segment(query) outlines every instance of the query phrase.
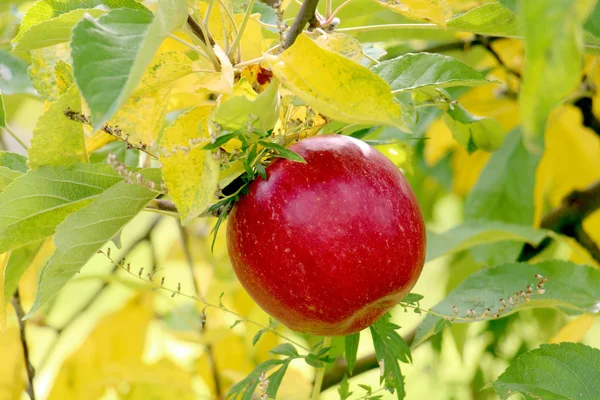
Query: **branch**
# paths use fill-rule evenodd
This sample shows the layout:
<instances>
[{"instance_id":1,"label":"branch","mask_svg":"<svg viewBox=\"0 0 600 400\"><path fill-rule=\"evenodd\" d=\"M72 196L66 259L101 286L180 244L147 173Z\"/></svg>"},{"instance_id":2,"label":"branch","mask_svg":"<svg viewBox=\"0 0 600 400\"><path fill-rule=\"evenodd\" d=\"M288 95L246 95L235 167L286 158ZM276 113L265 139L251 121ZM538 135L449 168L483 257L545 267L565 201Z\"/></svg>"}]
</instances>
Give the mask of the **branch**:
<instances>
[{"instance_id":1,"label":"branch","mask_svg":"<svg viewBox=\"0 0 600 400\"><path fill-rule=\"evenodd\" d=\"M318 27L319 23L315 14L319 0L304 0L301 7L292 24L281 49L284 50L292 46L296 39L301 33L306 25L306 24L310 22L310 28Z\"/></svg>"},{"instance_id":2,"label":"branch","mask_svg":"<svg viewBox=\"0 0 600 400\"><path fill-rule=\"evenodd\" d=\"M33 380L35 375L35 371L32 365L30 360L28 344L26 338L26 331L25 322L23 319L25 314L21 304L20 295L18 288L13 296L12 303L17 315L20 331L20 339L22 344L25 363L28 379L28 385L26 390L31 400L35 400L36 399Z\"/></svg>"},{"instance_id":3,"label":"branch","mask_svg":"<svg viewBox=\"0 0 600 400\"><path fill-rule=\"evenodd\" d=\"M352 374L349 372L346 360L342 358L338 358L329 371L325 375L323 382L321 392L340 383L345 375L350 376L356 376L371 370L379 368L379 361L374 353L372 353L357 360ZM414 340L416 333L416 327L404 337L405 342L410 346Z\"/></svg>"}]
</instances>

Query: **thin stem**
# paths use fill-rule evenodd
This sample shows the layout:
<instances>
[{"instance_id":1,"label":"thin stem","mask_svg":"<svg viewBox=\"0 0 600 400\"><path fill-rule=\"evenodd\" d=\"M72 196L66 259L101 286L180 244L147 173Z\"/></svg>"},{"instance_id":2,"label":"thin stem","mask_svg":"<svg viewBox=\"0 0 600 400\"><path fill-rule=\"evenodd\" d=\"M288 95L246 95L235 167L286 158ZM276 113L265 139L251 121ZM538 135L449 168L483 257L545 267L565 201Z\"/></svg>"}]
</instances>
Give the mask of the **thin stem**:
<instances>
[{"instance_id":1,"label":"thin stem","mask_svg":"<svg viewBox=\"0 0 600 400\"><path fill-rule=\"evenodd\" d=\"M172 39L187 47L196 52L207 60L212 62L212 60L208 57L206 49L206 47L204 44L204 49L200 47L194 45L172 34L167 35Z\"/></svg>"},{"instance_id":2,"label":"thin stem","mask_svg":"<svg viewBox=\"0 0 600 400\"><path fill-rule=\"evenodd\" d=\"M376 59L368 55L367 53L363 52L363 56L365 57L371 61L376 64L377 64L381 63Z\"/></svg>"},{"instance_id":3,"label":"thin stem","mask_svg":"<svg viewBox=\"0 0 600 400\"><path fill-rule=\"evenodd\" d=\"M332 0L326 0L325 14L325 18L329 19L332 14Z\"/></svg>"},{"instance_id":4,"label":"thin stem","mask_svg":"<svg viewBox=\"0 0 600 400\"><path fill-rule=\"evenodd\" d=\"M321 368L317 368L316 375L312 393L311 400L319 400L320 398L321 388L323 380L325 373L325 365ZM323 348L329 347L331 345L332 337L324 337Z\"/></svg>"},{"instance_id":5,"label":"thin stem","mask_svg":"<svg viewBox=\"0 0 600 400\"><path fill-rule=\"evenodd\" d=\"M33 380L35 375L35 371L31 363L30 358L28 345L26 337L26 329L25 322L23 318L25 314L21 304L20 295L18 287L13 297L12 303L17 315L20 331L20 338L22 345L24 357L25 365L27 372L28 381L28 385L26 390L31 400L35 400L36 398L34 388L34 384Z\"/></svg>"},{"instance_id":6,"label":"thin stem","mask_svg":"<svg viewBox=\"0 0 600 400\"><path fill-rule=\"evenodd\" d=\"M26 150L28 149L28 147L26 143L21 139L16 134L9 126L7 123L4 127L5 130L12 136L14 140L18 143Z\"/></svg>"},{"instance_id":7,"label":"thin stem","mask_svg":"<svg viewBox=\"0 0 600 400\"><path fill-rule=\"evenodd\" d=\"M330 17L329 15L327 22L330 24L332 21L343 8L349 4L352 0L347 0L335 9L331 15Z\"/></svg>"},{"instance_id":8,"label":"thin stem","mask_svg":"<svg viewBox=\"0 0 600 400\"><path fill-rule=\"evenodd\" d=\"M226 15L227 15L234 30L234 33L237 34L238 32L237 27L234 16L233 15L230 9L223 1L224 0L218 0L219 3L221 7L222 11L224 11Z\"/></svg>"},{"instance_id":9,"label":"thin stem","mask_svg":"<svg viewBox=\"0 0 600 400\"><path fill-rule=\"evenodd\" d=\"M243 68L247 66L259 63L265 61L265 58L263 57L260 57L253 59L242 62L234 65L234 68L238 69Z\"/></svg>"},{"instance_id":10,"label":"thin stem","mask_svg":"<svg viewBox=\"0 0 600 400\"><path fill-rule=\"evenodd\" d=\"M246 13L234 40L229 50L228 55L229 56L235 52L237 47L239 47L238 52L241 59L241 39L246 27L248 21L252 12L255 0L250 0L247 8Z\"/></svg>"},{"instance_id":11,"label":"thin stem","mask_svg":"<svg viewBox=\"0 0 600 400\"><path fill-rule=\"evenodd\" d=\"M344 33L353 32L363 32L367 31L388 30L414 29L420 29L435 30L440 29L438 25L432 24L382 24L380 25L373 25L352 27L336 29L337 32L346 32Z\"/></svg>"},{"instance_id":12,"label":"thin stem","mask_svg":"<svg viewBox=\"0 0 600 400\"><path fill-rule=\"evenodd\" d=\"M207 8L206 13L203 20L204 25L208 26L209 17L213 6L215 1L216 0L209 0Z\"/></svg>"},{"instance_id":13,"label":"thin stem","mask_svg":"<svg viewBox=\"0 0 600 400\"><path fill-rule=\"evenodd\" d=\"M214 40L209 36L206 33L201 27L201 25L191 16L193 15L188 15L187 19L187 23L193 33L203 44L211 46L215 44ZM208 41L207 39L208 36Z\"/></svg>"}]
</instances>

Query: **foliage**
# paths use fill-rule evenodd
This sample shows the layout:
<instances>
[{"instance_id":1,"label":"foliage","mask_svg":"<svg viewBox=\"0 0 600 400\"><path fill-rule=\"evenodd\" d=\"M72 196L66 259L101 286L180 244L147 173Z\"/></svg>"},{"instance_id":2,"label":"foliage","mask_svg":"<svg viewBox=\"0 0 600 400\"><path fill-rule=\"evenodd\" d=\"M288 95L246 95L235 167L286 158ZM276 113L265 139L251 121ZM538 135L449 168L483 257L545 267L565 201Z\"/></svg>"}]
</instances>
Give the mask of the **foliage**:
<instances>
[{"instance_id":1,"label":"foliage","mask_svg":"<svg viewBox=\"0 0 600 400\"><path fill-rule=\"evenodd\" d=\"M598 325L594 317L600 310L600 172L600 4L593 0L390 0L322 1L314 18L291 1L189 0L9 0L0 4L0 326L0 350L4 363L0 370L0 399L20 399L25 390L49 399L252 398L317 399L324 374L324 398L358 399L403 398L505 399L515 392L532 399L598 398ZM331 340L292 332L260 310L235 279L228 260L224 222L253 179L268 179L268 166L279 158L305 163L289 145L317 134L348 134L376 147L404 171L416 194L428 226L427 263L416 290L366 331ZM34 388L23 378L34 379L28 361L37 369ZM289 28L300 21L308 22L307 30ZM19 320L21 300L27 313L24 321ZM32 350L23 358L24 343Z\"/></svg>"}]
</instances>

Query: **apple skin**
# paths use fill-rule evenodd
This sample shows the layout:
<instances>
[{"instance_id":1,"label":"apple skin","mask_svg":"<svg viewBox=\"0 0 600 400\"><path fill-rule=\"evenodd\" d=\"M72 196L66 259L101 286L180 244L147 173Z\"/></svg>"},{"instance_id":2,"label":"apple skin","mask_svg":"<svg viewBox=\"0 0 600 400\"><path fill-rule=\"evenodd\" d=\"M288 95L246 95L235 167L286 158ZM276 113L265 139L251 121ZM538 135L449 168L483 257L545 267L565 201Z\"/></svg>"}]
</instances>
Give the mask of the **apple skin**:
<instances>
[{"instance_id":1,"label":"apple skin","mask_svg":"<svg viewBox=\"0 0 600 400\"><path fill-rule=\"evenodd\" d=\"M270 315L293 330L316 335L332 336L353 334L369 326L396 304L412 289L421 273L425 258L426 235L422 214L413 192L400 170L381 153L362 141L347 136L325 135L302 140L289 148L306 159L307 164L278 159L267 167L267 180L258 177L250 185L248 194L240 198L229 216L227 236L229 256L238 279L257 304Z\"/></svg>"}]
</instances>

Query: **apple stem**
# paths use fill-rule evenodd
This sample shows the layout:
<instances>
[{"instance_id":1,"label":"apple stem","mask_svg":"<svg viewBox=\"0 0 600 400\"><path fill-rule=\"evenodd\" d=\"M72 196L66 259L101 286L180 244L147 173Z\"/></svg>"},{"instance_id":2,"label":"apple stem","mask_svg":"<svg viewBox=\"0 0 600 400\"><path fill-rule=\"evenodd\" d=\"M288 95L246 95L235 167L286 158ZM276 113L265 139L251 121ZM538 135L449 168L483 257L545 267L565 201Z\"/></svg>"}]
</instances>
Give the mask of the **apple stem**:
<instances>
[{"instance_id":1,"label":"apple stem","mask_svg":"<svg viewBox=\"0 0 600 400\"><path fill-rule=\"evenodd\" d=\"M319 400L320 398L321 388L325 373L325 367L317 369L312 393L311 400ZM324 337L323 348L329 347L331 345L332 337Z\"/></svg>"}]
</instances>

